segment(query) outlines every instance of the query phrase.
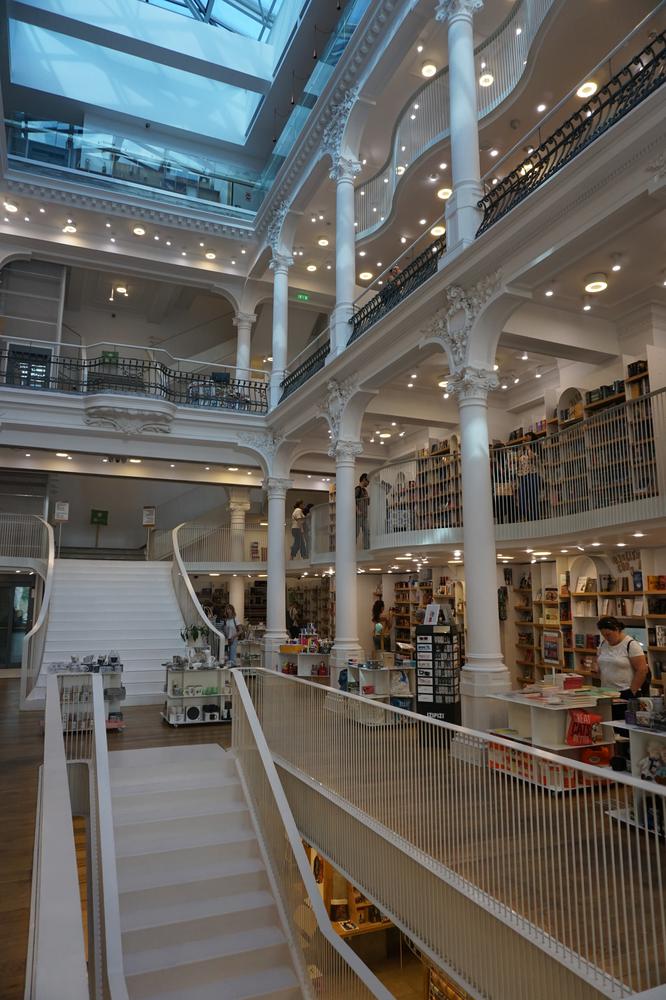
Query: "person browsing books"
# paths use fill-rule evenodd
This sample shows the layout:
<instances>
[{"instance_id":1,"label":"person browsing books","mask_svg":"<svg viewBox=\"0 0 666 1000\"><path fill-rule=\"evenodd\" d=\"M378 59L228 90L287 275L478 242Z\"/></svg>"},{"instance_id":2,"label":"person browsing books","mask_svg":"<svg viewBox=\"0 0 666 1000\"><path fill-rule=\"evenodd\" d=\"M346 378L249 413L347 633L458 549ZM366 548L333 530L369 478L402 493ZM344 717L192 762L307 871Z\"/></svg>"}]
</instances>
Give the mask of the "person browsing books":
<instances>
[{"instance_id":1,"label":"person browsing books","mask_svg":"<svg viewBox=\"0 0 666 1000\"><path fill-rule=\"evenodd\" d=\"M597 626L602 637L597 653L597 657L602 687L617 689L620 698L626 700L638 697L649 675L648 665L641 645L637 640L625 634L623 623L615 617L609 616L598 619Z\"/></svg>"}]
</instances>

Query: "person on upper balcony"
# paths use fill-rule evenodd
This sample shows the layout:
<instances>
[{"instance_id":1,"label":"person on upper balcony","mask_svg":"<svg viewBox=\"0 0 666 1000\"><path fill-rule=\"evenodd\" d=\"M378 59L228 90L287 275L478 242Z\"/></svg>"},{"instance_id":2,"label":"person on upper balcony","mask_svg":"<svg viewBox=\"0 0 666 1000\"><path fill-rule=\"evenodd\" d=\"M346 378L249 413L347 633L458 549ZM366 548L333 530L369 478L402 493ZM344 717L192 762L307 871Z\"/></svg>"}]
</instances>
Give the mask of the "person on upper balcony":
<instances>
[{"instance_id":1,"label":"person on upper balcony","mask_svg":"<svg viewBox=\"0 0 666 1000\"><path fill-rule=\"evenodd\" d=\"M303 501L299 499L296 503L292 511L291 518L291 528L293 541L289 558L294 559L298 555L302 558L307 558L307 552L305 540L304 521L306 516Z\"/></svg>"},{"instance_id":2,"label":"person on upper balcony","mask_svg":"<svg viewBox=\"0 0 666 1000\"><path fill-rule=\"evenodd\" d=\"M516 462L518 511L521 521L528 521L540 519L542 478L540 472L541 465L537 451L534 445L534 435L529 431L524 437L522 447L518 454Z\"/></svg>"}]
</instances>

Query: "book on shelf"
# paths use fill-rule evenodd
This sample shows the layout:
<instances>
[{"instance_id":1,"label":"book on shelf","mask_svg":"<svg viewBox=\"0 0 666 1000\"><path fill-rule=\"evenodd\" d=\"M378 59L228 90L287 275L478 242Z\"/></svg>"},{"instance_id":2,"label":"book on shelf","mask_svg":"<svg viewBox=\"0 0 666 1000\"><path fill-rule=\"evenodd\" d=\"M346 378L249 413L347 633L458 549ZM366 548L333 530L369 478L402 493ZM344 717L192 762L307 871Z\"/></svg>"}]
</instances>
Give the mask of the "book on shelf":
<instances>
[{"instance_id":1,"label":"book on shelf","mask_svg":"<svg viewBox=\"0 0 666 1000\"><path fill-rule=\"evenodd\" d=\"M641 597L634 599L633 604L633 608L632 612L633 616L638 617L643 616L644 612L644 599Z\"/></svg>"},{"instance_id":2,"label":"book on shelf","mask_svg":"<svg viewBox=\"0 0 666 1000\"><path fill-rule=\"evenodd\" d=\"M569 596L570 590L570 575L568 571L559 575L559 590L560 596L564 597Z\"/></svg>"},{"instance_id":3,"label":"book on shelf","mask_svg":"<svg viewBox=\"0 0 666 1000\"><path fill-rule=\"evenodd\" d=\"M547 602L553 602L557 601L558 597L558 591L556 587L544 587L544 600Z\"/></svg>"},{"instance_id":4,"label":"book on shelf","mask_svg":"<svg viewBox=\"0 0 666 1000\"><path fill-rule=\"evenodd\" d=\"M577 580L574 589L575 593L582 593L586 591L588 580L588 576L580 576Z\"/></svg>"},{"instance_id":5,"label":"book on shelf","mask_svg":"<svg viewBox=\"0 0 666 1000\"><path fill-rule=\"evenodd\" d=\"M648 583L648 591L662 591L666 592L666 575L648 575L647 579Z\"/></svg>"},{"instance_id":6,"label":"book on shelf","mask_svg":"<svg viewBox=\"0 0 666 1000\"><path fill-rule=\"evenodd\" d=\"M641 570L634 570L632 575L633 589L635 591L643 591L643 576Z\"/></svg>"},{"instance_id":7,"label":"book on shelf","mask_svg":"<svg viewBox=\"0 0 666 1000\"><path fill-rule=\"evenodd\" d=\"M586 636L582 633L576 633L574 637L574 643L575 647L580 649L585 647L585 642Z\"/></svg>"},{"instance_id":8,"label":"book on shelf","mask_svg":"<svg viewBox=\"0 0 666 1000\"><path fill-rule=\"evenodd\" d=\"M555 625L559 623L558 609L555 607L545 607L543 613L543 620L544 624Z\"/></svg>"},{"instance_id":9,"label":"book on shelf","mask_svg":"<svg viewBox=\"0 0 666 1000\"><path fill-rule=\"evenodd\" d=\"M666 647L666 626L656 626L655 631L655 636L656 640L655 645L661 647Z\"/></svg>"}]
</instances>

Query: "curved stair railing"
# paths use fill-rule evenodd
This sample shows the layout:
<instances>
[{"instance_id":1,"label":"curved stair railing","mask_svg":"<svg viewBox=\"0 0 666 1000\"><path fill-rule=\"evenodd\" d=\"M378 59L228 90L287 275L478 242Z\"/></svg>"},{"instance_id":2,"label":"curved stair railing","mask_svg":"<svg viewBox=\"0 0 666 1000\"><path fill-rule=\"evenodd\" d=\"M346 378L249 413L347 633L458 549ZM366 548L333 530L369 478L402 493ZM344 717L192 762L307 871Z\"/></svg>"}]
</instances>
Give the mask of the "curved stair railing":
<instances>
[{"instance_id":1,"label":"curved stair railing","mask_svg":"<svg viewBox=\"0 0 666 1000\"><path fill-rule=\"evenodd\" d=\"M192 625L202 626L208 630L208 636L212 655L223 662L225 653L225 638L223 634L208 617L198 599L191 582L180 551L178 534L186 523L182 523L172 530L172 538L173 556L171 564L171 573L173 586L185 626Z\"/></svg>"}]
</instances>

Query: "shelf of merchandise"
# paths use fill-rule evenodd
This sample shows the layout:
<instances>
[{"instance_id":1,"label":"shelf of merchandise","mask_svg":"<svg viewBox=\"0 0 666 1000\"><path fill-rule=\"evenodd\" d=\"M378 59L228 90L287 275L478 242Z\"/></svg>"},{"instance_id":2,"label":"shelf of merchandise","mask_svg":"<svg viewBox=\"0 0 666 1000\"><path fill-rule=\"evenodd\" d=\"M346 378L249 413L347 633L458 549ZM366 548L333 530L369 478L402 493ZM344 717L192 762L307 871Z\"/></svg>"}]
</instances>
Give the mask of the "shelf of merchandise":
<instances>
[{"instance_id":1,"label":"shelf of merchandise","mask_svg":"<svg viewBox=\"0 0 666 1000\"><path fill-rule=\"evenodd\" d=\"M91 672L99 672L103 679L105 719L105 728L109 731L122 731L126 727L120 711L111 706L118 706L125 698L126 694L123 682L123 663L100 665L96 663L97 671L88 671L60 669L54 672L63 678L63 687L78 688L77 679ZM83 701L80 693L67 708L67 720L63 717L63 732L71 733L87 731L92 728L92 722L90 704ZM79 712L85 718L85 725L80 725L77 719ZM65 702L61 708L65 713ZM118 714L120 718L110 717Z\"/></svg>"},{"instance_id":2,"label":"shelf of merchandise","mask_svg":"<svg viewBox=\"0 0 666 1000\"><path fill-rule=\"evenodd\" d=\"M633 777L645 779L645 774L641 774L641 762L645 757L651 744L658 748L662 759L666 753L666 732L642 727L619 720L614 720L603 724L618 734L628 735L630 751L631 773ZM643 790L633 789L633 803L629 810L610 810L606 813L615 820L639 829L645 829L644 820L640 818L652 807ZM666 833L662 827L662 836ZM660 822L664 823L663 815ZM649 820L647 825L652 828Z\"/></svg>"},{"instance_id":3,"label":"shelf of merchandise","mask_svg":"<svg viewBox=\"0 0 666 1000\"><path fill-rule=\"evenodd\" d=\"M317 652L284 652L280 651L277 655L277 664L276 668L278 672L287 672L282 669L289 663L296 663L296 676L328 685L330 677L329 670L329 655ZM320 666L323 662L327 669L326 674L312 674L313 667Z\"/></svg>"},{"instance_id":4,"label":"shelf of merchandise","mask_svg":"<svg viewBox=\"0 0 666 1000\"><path fill-rule=\"evenodd\" d=\"M203 667L195 667L170 665L166 667L165 701L161 716L164 721L175 728L186 725L199 725L228 723L232 721L231 688L229 668L213 664ZM197 719L187 719L187 709L193 705L202 713L203 707L201 703L217 704L219 719L204 719L201 714ZM199 694L185 693L188 689L201 687L207 689Z\"/></svg>"},{"instance_id":5,"label":"shelf of merchandise","mask_svg":"<svg viewBox=\"0 0 666 1000\"><path fill-rule=\"evenodd\" d=\"M245 592L245 619L250 625L254 625L262 623L266 621L267 609L267 589L265 580L252 581L252 582Z\"/></svg>"},{"instance_id":6,"label":"shelf of merchandise","mask_svg":"<svg viewBox=\"0 0 666 1000\"><path fill-rule=\"evenodd\" d=\"M329 612L330 608L330 598L329 577L323 577L319 579L290 583L288 589L288 603L295 603L300 610L300 622L314 625L316 633L321 636L328 636L330 632Z\"/></svg>"}]
</instances>

